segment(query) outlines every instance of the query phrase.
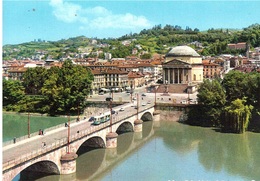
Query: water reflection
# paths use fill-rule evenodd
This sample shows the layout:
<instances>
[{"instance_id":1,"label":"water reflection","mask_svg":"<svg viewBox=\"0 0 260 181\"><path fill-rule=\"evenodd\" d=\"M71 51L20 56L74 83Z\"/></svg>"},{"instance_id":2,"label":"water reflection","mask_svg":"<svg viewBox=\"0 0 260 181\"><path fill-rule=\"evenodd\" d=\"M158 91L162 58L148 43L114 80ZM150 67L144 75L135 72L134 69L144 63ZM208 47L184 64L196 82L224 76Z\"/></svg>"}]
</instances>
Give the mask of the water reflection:
<instances>
[{"instance_id":1,"label":"water reflection","mask_svg":"<svg viewBox=\"0 0 260 181\"><path fill-rule=\"evenodd\" d=\"M260 180L260 134L248 132L242 135L220 133L210 128L195 127L173 122L160 121L160 124L153 122L144 122L142 136L136 138L136 133L130 132L122 134L118 136L118 147L114 149L106 149L102 148L91 150L81 155L77 159L77 171L75 174L58 176L47 176L38 180L48 181L52 180L117 180L121 179L126 180L183 180L187 179L200 180L204 179L211 180Z\"/></svg>"},{"instance_id":2,"label":"water reflection","mask_svg":"<svg viewBox=\"0 0 260 181\"><path fill-rule=\"evenodd\" d=\"M259 157L260 153L260 143L259 145L260 139L259 134L247 133L242 135L226 134L216 134L207 136L202 140L200 142L198 150L199 158L200 161L207 170L212 170L217 172L223 169L229 173L234 175L237 174L247 178L248 179L253 180L257 178L260 179L260 161Z\"/></svg>"},{"instance_id":3,"label":"water reflection","mask_svg":"<svg viewBox=\"0 0 260 181\"><path fill-rule=\"evenodd\" d=\"M244 134L228 134L220 133L208 128L192 127L187 125L183 125L178 123L173 124L168 122L161 122L161 128L157 131L155 135L163 138L165 145L174 151L183 154L188 154L193 150L197 150L199 161L203 166L206 170L210 171L215 172L225 171L232 175L239 175L243 178L251 180L260 180L260 134L248 132Z\"/></svg>"},{"instance_id":4,"label":"water reflection","mask_svg":"<svg viewBox=\"0 0 260 181\"><path fill-rule=\"evenodd\" d=\"M77 180L83 180L87 178L90 178L94 173L98 171L98 170L102 165L103 161L104 163L106 153L106 149L105 148L101 148L99 149L95 149L90 151L85 154L82 154L77 160L77 169L76 176Z\"/></svg>"}]
</instances>

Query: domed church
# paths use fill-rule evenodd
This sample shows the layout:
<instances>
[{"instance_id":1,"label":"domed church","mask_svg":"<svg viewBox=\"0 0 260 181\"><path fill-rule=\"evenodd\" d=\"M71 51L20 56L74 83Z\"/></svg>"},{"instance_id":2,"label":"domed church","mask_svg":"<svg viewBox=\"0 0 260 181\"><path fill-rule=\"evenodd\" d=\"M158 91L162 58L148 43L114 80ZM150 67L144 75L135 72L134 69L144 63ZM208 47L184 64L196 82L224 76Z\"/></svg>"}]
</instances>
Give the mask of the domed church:
<instances>
[{"instance_id":1,"label":"domed church","mask_svg":"<svg viewBox=\"0 0 260 181\"><path fill-rule=\"evenodd\" d=\"M187 86L188 88L188 84L190 86L195 85L202 82L203 80L203 68L202 59L201 57L195 50L188 46L177 46L172 48L171 48L169 52L166 54L164 63L162 64L163 72L163 83L168 85L175 84L182 84Z\"/></svg>"}]
</instances>

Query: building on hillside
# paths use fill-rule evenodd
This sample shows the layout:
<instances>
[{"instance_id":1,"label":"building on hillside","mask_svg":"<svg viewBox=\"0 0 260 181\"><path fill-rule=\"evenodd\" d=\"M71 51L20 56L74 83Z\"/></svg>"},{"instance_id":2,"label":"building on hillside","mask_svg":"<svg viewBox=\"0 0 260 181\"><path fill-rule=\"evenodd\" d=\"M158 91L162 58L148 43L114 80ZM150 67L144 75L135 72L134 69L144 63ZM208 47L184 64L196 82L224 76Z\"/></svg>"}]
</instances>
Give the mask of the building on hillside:
<instances>
[{"instance_id":1,"label":"building on hillside","mask_svg":"<svg viewBox=\"0 0 260 181\"><path fill-rule=\"evenodd\" d=\"M132 54L135 55L139 52L138 51L137 48L133 48L132 50Z\"/></svg>"},{"instance_id":2,"label":"building on hillside","mask_svg":"<svg viewBox=\"0 0 260 181\"><path fill-rule=\"evenodd\" d=\"M229 49L235 49L233 50L243 49L247 49L247 43L245 42L239 42L241 43L233 44L229 44L227 45Z\"/></svg>"},{"instance_id":3,"label":"building on hillside","mask_svg":"<svg viewBox=\"0 0 260 181\"><path fill-rule=\"evenodd\" d=\"M106 60L110 60L112 58L112 54L110 53L104 53L105 58Z\"/></svg>"},{"instance_id":4,"label":"building on hillside","mask_svg":"<svg viewBox=\"0 0 260 181\"><path fill-rule=\"evenodd\" d=\"M15 80L20 80L21 82L24 73L26 72L27 68L26 68L23 66L20 67L12 68L8 70L8 74L10 79Z\"/></svg>"}]
</instances>

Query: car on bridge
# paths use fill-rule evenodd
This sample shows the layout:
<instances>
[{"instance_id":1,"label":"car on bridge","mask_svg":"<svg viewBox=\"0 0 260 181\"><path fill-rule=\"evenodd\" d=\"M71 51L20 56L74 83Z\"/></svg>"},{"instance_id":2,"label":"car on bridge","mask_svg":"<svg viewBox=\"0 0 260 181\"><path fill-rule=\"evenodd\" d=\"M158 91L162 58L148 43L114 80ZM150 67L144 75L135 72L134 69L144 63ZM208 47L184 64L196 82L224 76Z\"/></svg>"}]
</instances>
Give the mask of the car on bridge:
<instances>
[{"instance_id":1,"label":"car on bridge","mask_svg":"<svg viewBox=\"0 0 260 181\"><path fill-rule=\"evenodd\" d=\"M125 110L122 106L119 110L120 111L124 111Z\"/></svg>"}]
</instances>

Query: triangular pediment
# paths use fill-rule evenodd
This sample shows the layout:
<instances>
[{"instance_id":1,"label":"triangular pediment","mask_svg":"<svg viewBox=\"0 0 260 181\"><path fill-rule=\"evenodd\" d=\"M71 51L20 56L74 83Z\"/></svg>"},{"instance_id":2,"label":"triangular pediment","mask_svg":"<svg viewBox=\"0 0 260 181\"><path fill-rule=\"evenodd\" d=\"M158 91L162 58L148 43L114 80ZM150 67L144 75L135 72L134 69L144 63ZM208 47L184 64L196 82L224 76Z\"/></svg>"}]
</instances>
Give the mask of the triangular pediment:
<instances>
[{"instance_id":1,"label":"triangular pediment","mask_svg":"<svg viewBox=\"0 0 260 181\"><path fill-rule=\"evenodd\" d=\"M191 64L188 63L181 60L175 59L168 61L164 63L163 64L163 68L183 68L188 69L186 68L190 69L192 68Z\"/></svg>"},{"instance_id":2,"label":"triangular pediment","mask_svg":"<svg viewBox=\"0 0 260 181\"><path fill-rule=\"evenodd\" d=\"M174 60L170 60L164 63L164 64L169 65L191 65L189 63L176 59L172 59Z\"/></svg>"}]
</instances>

